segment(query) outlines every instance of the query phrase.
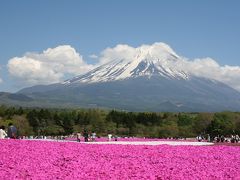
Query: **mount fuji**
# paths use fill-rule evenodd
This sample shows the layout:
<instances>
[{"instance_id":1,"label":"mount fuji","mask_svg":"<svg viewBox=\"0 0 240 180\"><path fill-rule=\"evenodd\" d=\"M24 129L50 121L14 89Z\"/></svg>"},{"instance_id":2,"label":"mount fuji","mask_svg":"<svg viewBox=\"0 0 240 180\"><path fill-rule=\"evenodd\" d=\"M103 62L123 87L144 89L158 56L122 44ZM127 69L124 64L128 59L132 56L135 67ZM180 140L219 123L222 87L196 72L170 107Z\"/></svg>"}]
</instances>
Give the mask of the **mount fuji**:
<instances>
[{"instance_id":1,"label":"mount fuji","mask_svg":"<svg viewBox=\"0 0 240 180\"><path fill-rule=\"evenodd\" d=\"M37 106L49 106L99 108L104 108L117 109L131 111L168 111L175 112L184 111L188 112L219 111L227 110L236 111L240 111L240 93L236 90L221 82L194 75L184 70L184 59L175 53L167 44L162 43L158 43L153 47L145 47L137 48L136 51L129 56L123 56L123 58L110 59L109 61L86 73L60 83L48 85L40 85L27 88L21 90L16 94L22 94L34 100L33 104L37 102ZM28 106L32 103L28 101Z\"/></svg>"},{"instance_id":2,"label":"mount fuji","mask_svg":"<svg viewBox=\"0 0 240 180\"><path fill-rule=\"evenodd\" d=\"M76 82L87 83L102 82L122 80L126 79L146 76L147 77L155 76L159 76L172 79L188 79L188 75L183 71L177 69L174 65L179 61L181 61L181 59L168 45L161 43L157 43L158 51L156 55L152 47L150 47L147 49L143 48L137 49L137 51L132 58L119 59L113 60L81 76L78 76L65 82L66 83L71 83Z\"/></svg>"}]
</instances>

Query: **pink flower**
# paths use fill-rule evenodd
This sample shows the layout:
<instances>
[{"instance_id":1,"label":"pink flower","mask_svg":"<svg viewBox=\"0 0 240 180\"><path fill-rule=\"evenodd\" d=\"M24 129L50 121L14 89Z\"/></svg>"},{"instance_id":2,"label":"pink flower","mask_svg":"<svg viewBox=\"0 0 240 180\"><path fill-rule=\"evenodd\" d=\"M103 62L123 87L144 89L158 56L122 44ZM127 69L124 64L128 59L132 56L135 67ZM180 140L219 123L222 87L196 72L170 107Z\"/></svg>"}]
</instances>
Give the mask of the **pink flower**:
<instances>
[{"instance_id":1,"label":"pink flower","mask_svg":"<svg viewBox=\"0 0 240 180\"><path fill-rule=\"evenodd\" d=\"M56 142L38 141L16 140L0 140L1 151L0 158L0 175L1 179L217 179L240 179L240 147L224 146L173 146L165 145L154 146L114 145L107 145L85 144L70 142Z\"/></svg>"}]
</instances>

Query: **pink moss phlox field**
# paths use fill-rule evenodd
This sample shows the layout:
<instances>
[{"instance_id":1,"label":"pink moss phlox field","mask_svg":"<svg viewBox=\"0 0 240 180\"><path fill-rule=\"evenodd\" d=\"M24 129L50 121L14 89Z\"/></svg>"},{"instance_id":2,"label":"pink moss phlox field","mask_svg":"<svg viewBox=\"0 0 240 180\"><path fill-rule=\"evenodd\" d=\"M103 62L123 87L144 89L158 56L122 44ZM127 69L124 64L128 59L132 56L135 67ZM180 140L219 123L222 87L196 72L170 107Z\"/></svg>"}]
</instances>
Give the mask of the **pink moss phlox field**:
<instances>
[{"instance_id":1,"label":"pink moss phlox field","mask_svg":"<svg viewBox=\"0 0 240 180\"><path fill-rule=\"evenodd\" d=\"M116 145L106 145L86 144L70 142L56 142L38 141L16 140L0 140L1 151L0 158L0 175L1 179L75 179L172 179L176 180L181 179L234 179L240 179L240 147L224 146L171 146L167 145L153 146Z\"/></svg>"}]
</instances>

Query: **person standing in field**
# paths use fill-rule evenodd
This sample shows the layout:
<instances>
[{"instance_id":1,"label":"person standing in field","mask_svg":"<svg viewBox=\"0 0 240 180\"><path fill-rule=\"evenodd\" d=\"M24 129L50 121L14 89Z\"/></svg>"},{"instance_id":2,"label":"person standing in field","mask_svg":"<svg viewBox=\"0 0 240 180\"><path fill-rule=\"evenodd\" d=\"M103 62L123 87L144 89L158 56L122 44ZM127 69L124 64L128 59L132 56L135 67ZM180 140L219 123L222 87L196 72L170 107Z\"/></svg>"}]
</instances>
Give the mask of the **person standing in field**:
<instances>
[{"instance_id":1,"label":"person standing in field","mask_svg":"<svg viewBox=\"0 0 240 180\"><path fill-rule=\"evenodd\" d=\"M94 142L96 139L96 134L93 130L92 135L92 141Z\"/></svg>"},{"instance_id":2,"label":"person standing in field","mask_svg":"<svg viewBox=\"0 0 240 180\"><path fill-rule=\"evenodd\" d=\"M0 139L4 139L7 135L7 133L5 131L5 126L1 126L0 129Z\"/></svg>"},{"instance_id":3,"label":"person standing in field","mask_svg":"<svg viewBox=\"0 0 240 180\"><path fill-rule=\"evenodd\" d=\"M108 141L111 141L112 137L112 134L108 134Z\"/></svg>"},{"instance_id":4,"label":"person standing in field","mask_svg":"<svg viewBox=\"0 0 240 180\"><path fill-rule=\"evenodd\" d=\"M207 141L210 142L211 142L211 138L209 134L207 134Z\"/></svg>"},{"instance_id":5,"label":"person standing in field","mask_svg":"<svg viewBox=\"0 0 240 180\"><path fill-rule=\"evenodd\" d=\"M8 137L12 139L16 139L17 137L17 128L11 123L9 123L9 125L7 133Z\"/></svg>"},{"instance_id":6,"label":"person standing in field","mask_svg":"<svg viewBox=\"0 0 240 180\"><path fill-rule=\"evenodd\" d=\"M83 133L84 141L87 142L88 142L88 133L86 129L84 129Z\"/></svg>"},{"instance_id":7,"label":"person standing in field","mask_svg":"<svg viewBox=\"0 0 240 180\"><path fill-rule=\"evenodd\" d=\"M81 134L82 133L77 133L77 142L80 142Z\"/></svg>"}]
</instances>

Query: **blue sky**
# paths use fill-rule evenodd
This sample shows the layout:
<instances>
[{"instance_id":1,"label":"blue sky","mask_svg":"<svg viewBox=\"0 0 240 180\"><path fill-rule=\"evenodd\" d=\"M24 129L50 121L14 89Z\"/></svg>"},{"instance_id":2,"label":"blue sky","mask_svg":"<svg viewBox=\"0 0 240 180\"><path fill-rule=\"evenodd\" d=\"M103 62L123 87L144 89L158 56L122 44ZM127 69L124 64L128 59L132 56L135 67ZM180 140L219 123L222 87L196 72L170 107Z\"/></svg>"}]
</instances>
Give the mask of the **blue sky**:
<instances>
[{"instance_id":1,"label":"blue sky","mask_svg":"<svg viewBox=\"0 0 240 180\"><path fill-rule=\"evenodd\" d=\"M38 1L26 0L22 1L16 0L6 0L0 2L0 77L3 81L0 84L0 91L15 91L21 88L17 79L10 74L7 65L9 60L14 57L21 57L28 52L33 52L40 53L49 48L54 48L61 45L69 45L82 55L85 63L92 63L97 60L88 57L92 54L99 55L106 47L113 47L119 44L127 44L130 46L137 47L143 44L152 44L155 42L164 42L171 46L178 54L190 59L210 57L221 65L240 66L239 55L240 48L239 44L240 40L240 1L214 0L210 1L206 0L199 1L183 0L182 1L172 0L159 1L157 0L120 0L122 1L106 0L96 1L90 0L45 0Z\"/></svg>"}]
</instances>

